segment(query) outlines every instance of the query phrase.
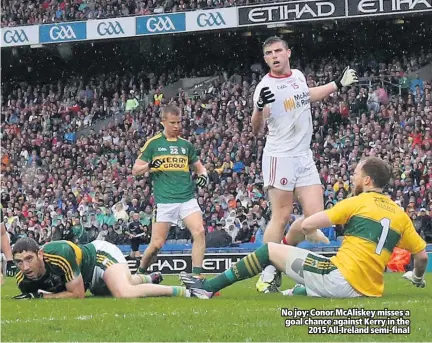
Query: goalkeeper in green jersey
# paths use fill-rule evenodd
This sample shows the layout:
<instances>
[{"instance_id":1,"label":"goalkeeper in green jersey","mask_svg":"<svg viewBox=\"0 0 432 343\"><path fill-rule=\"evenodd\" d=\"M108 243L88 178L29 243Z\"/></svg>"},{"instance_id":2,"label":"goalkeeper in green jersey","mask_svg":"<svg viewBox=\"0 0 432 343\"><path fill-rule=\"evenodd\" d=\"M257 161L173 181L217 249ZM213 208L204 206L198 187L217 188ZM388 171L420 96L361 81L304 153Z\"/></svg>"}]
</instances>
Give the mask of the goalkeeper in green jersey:
<instances>
[{"instance_id":1,"label":"goalkeeper in green jersey","mask_svg":"<svg viewBox=\"0 0 432 343\"><path fill-rule=\"evenodd\" d=\"M148 275L131 275L126 259L118 247L110 243L97 240L85 245L76 245L69 241L53 241L40 247L34 239L25 237L18 240L15 244L12 251L14 262L19 270L16 276L18 286L21 293L13 298L18 300L40 298L84 298L87 289L96 296L113 296L117 298L128 298L170 296L190 297L192 293L184 287L158 285L162 280L162 276L159 272ZM194 296L199 297L195 292Z\"/></svg>"}]
</instances>

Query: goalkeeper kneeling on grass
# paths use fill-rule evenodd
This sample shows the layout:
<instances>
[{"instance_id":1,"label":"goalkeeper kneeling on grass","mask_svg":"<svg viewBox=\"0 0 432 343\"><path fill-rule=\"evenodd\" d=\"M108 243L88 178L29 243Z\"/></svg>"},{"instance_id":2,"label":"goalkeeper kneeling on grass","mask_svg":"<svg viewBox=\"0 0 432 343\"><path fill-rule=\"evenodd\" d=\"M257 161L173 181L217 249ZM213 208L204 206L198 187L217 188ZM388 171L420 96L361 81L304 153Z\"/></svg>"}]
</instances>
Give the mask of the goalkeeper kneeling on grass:
<instances>
[{"instance_id":1,"label":"goalkeeper kneeling on grass","mask_svg":"<svg viewBox=\"0 0 432 343\"><path fill-rule=\"evenodd\" d=\"M424 275L428 259L425 249L426 243L417 233L408 215L386 195L382 194L382 190L391 179L391 170L385 161L375 157L370 157L360 162L354 172L355 196L339 202L332 208L315 214L305 219L301 226L305 235L312 235L320 228L338 224L345 225L345 238L335 257L328 258L304 249L273 243L266 244L244 258L228 270L214 278L203 280L185 274L181 275L181 280L192 293L197 292L201 298L210 298L216 292L238 281L258 275L266 266L271 264L294 280L299 285L282 293L286 295L304 295L329 298L376 297L382 296L384 288L383 274L395 246L411 251L414 257L414 270L403 275L417 287L425 288Z\"/></svg>"},{"instance_id":2,"label":"goalkeeper kneeling on grass","mask_svg":"<svg viewBox=\"0 0 432 343\"><path fill-rule=\"evenodd\" d=\"M25 237L18 240L14 245L12 253L14 262L19 270L16 276L18 287L22 293L13 298L19 300L41 298L47 299L56 298L84 298L86 291L90 290L92 294L99 296L112 296L118 298L130 298L168 296L191 297L191 292L184 287L158 285L163 280L162 275L158 272L147 275L132 275L124 255L118 247L105 241L96 241L83 245L77 245L68 241L53 241L40 247L34 239ZM199 291L192 296L199 297Z\"/></svg>"}]
</instances>

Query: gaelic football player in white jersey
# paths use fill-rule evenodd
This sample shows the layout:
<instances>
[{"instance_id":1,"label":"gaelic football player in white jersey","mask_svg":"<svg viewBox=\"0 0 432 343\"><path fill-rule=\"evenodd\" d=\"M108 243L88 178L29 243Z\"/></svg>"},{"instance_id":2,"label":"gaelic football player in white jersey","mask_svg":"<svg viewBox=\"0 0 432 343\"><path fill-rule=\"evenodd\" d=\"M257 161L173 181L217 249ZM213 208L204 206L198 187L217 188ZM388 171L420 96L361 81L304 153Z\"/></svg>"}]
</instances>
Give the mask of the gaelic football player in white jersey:
<instances>
[{"instance_id":1,"label":"gaelic football player in white jersey","mask_svg":"<svg viewBox=\"0 0 432 343\"><path fill-rule=\"evenodd\" d=\"M278 37L270 37L263 44L264 59L271 71L261 79L255 90L254 97L254 109L252 117L253 132L257 134L263 129L266 121L268 128L268 133L262 161L264 184L267 188L272 211L272 216L264 235L264 243L273 242L279 243L283 238L284 230L289 220L291 214L294 194L298 199L303 209L303 217L297 219L291 226L287 235L284 239L284 243L294 246L304 240L305 236L301 229L301 224L304 218L323 210L323 193L320 179L310 147L313 131L310 102L319 101L341 88L358 82L356 72L348 67L343 72L342 76L336 80L325 85L309 88L302 72L296 69L291 69L289 60L291 55L287 42ZM276 291L280 283L280 278L273 266L268 266L262 273L257 284L257 291L265 293ZM319 230L307 235L306 239L312 242L328 242L327 238Z\"/></svg>"}]
</instances>

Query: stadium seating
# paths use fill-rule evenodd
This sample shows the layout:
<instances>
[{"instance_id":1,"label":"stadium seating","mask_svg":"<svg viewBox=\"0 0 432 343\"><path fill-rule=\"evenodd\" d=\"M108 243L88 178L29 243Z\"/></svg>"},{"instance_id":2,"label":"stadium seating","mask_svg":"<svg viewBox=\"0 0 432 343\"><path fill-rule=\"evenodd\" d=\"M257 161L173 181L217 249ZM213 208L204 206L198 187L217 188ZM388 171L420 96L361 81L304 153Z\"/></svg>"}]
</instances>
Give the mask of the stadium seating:
<instances>
[{"instance_id":1,"label":"stadium seating","mask_svg":"<svg viewBox=\"0 0 432 343\"><path fill-rule=\"evenodd\" d=\"M66 1L35 1L35 0L24 2L16 0L6 2L2 2L1 27L25 25L54 23L59 22L109 18L127 16L190 11L202 9L228 7L240 5L251 4L256 1L237 0L223 1L192 0L180 1L148 1L135 0L124 2L119 0L105 1L107 2L78 0ZM260 3L271 2L273 1L260 1Z\"/></svg>"},{"instance_id":2,"label":"stadium seating","mask_svg":"<svg viewBox=\"0 0 432 343\"><path fill-rule=\"evenodd\" d=\"M40 243L55 239L66 238L81 242L105 237L101 225L114 226L116 244L128 244L124 234L132 210L140 212L143 226L148 225L148 234L142 241L147 244L151 234L150 216L154 201L149 180L131 178L131 168L140 148L147 138L159 130L158 116L161 105L174 102L184 111L184 137L193 142L210 174L209 192L200 192L198 199L203 208L206 232L214 231L218 222L226 224L224 220L233 209L239 222L246 221L252 234L251 243L261 238L271 214L265 200L265 193L262 187L261 159L263 138L253 136L249 125L252 108L252 93L264 70L221 67L214 70L197 67L187 75L189 81L199 78L200 84L189 94L183 90L158 87L173 84L187 74L172 66L163 72L145 73L139 70L134 77L120 68L102 74L74 75L49 82L3 80L1 128L2 150L2 172L1 199L4 220L13 241L24 235L35 236ZM361 78L358 86L342 90L338 97L331 97L318 104L313 104L314 138L312 146L325 190L325 206L329 207L350 194L351 165L362 156L375 155L389 158L394 168L395 181L388 189L389 194L410 214L418 231L432 241L431 215L432 206L431 172L432 167L430 126L432 110L430 103L431 78L417 78L414 72L432 60L431 48L426 45L417 52L405 54L399 50L391 60L368 56L355 62ZM315 56L301 62L310 87L330 81L330 76L344 69L345 60ZM111 207L124 197L129 207L124 222L117 222ZM168 244L190 244L190 236L174 228ZM342 240L343 228L336 228L336 245ZM127 101L135 99L138 107L127 107ZM300 206L295 203L294 216L302 214ZM418 132L410 131L414 123ZM135 197L139 205L131 204Z\"/></svg>"}]
</instances>

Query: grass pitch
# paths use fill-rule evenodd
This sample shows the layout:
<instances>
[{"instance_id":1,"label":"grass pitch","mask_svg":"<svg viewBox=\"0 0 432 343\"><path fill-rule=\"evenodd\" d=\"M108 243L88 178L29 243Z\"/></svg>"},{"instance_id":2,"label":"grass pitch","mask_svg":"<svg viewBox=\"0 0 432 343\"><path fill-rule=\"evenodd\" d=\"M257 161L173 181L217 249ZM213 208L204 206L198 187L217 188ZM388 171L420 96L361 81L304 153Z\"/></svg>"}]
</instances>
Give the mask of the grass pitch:
<instances>
[{"instance_id":1,"label":"grass pitch","mask_svg":"<svg viewBox=\"0 0 432 343\"><path fill-rule=\"evenodd\" d=\"M17 301L10 298L19 293L14 280L6 277L6 283L1 288L1 341L56 342L94 342L98 341L113 342L164 341L261 341L323 341L340 342L361 341L432 341L432 273L426 276L428 287L421 289L416 288L401 278L401 274L388 273L386 277L386 291L384 297L377 299L357 299L341 300L319 299L304 297L284 297L279 294L262 295L257 293L255 289L256 278L238 283L222 291L221 296L208 300L176 298L130 299L98 298L90 295L84 300L31 300ZM281 308L292 308L309 309L361 308L376 310L382 309L410 311L410 334L309 334L308 326L297 326L285 328L285 318L281 317ZM179 284L178 277L166 277L164 284ZM293 286L289 279L284 279L283 286Z\"/></svg>"}]
</instances>

